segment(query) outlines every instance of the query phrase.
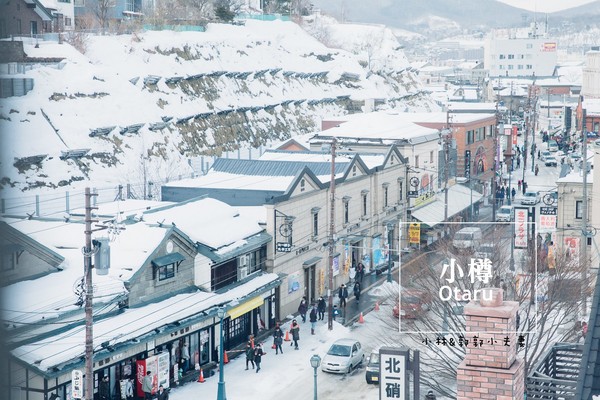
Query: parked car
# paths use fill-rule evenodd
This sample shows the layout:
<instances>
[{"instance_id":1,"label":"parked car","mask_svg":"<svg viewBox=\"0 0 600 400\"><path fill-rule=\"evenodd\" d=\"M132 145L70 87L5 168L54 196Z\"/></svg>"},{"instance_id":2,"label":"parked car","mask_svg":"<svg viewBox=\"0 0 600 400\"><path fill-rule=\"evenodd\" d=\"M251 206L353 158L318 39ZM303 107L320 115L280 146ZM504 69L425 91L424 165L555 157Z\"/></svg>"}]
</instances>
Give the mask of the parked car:
<instances>
[{"instance_id":1,"label":"parked car","mask_svg":"<svg viewBox=\"0 0 600 400\"><path fill-rule=\"evenodd\" d=\"M461 229L455 233L452 244L455 249L460 250L466 250L473 249L478 246L481 241L483 236L480 228L476 227L469 227Z\"/></svg>"},{"instance_id":2,"label":"parked car","mask_svg":"<svg viewBox=\"0 0 600 400\"><path fill-rule=\"evenodd\" d=\"M521 200L521 204L524 205L535 205L540 202L540 200L538 192L527 191L524 195Z\"/></svg>"},{"instance_id":3,"label":"parked car","mask_svg":"<svg viewBox=\"0 0 600 400\"><path fill-rule=\"evenodd\" d=\"M379 378L379 371L380 367L379 360L379 348L373 350L367 358L367 364L366 368L365 377L367 384L372 384L378 382Z\"/></svg>"},{"instance_id":4,"label":"parked car","mask_svg":"<svg viewBox=\"0 0 600 400\"><path fill-rule=\"evenodd\" d=\"M557 161L555 157L553 156L548 156L550 157L546 157L545 161L544 159L544 164L547 166L557 166Z\"/></svg>"},{"instance_id":5,"label":"parked car","mask_svg":"<svg viewBox=\"0 0 600 400\"><path fill-rule=\"evenodd\" d=\"M546 158L552 156L550 152L548 151L542 151L541 154L541 158L540 156L541 161L545 161Z\"/></svg>"},{"instance_id":6,"label":"parked car","mask_svg":"<svg viewBox=\"0 0 600 400\"><path fill-rule=\"evenodd\" d=\"M547 148L549 152L557 152L559 149L557 141L551 140L547 142Z\"/></svg>"},{"instance_id":7,"label":"parked car","mask_svg":"<svg viewBox=\"0 0 600 400\"><path fill-rule=\"evenodd\" d=\"M349 373L356 367L362 366L364 359L364 353L360 342L354 339L339 339L333 343L326 354L323 358L321 366L322 371L334 373Z\"/></svg>"},{"instance_id":8,"label":"parked car","mask_svg":"<svg viewBox=\"0 0 600 400\"><path fill-rule=\"evenodd\" d=\"M393 314L396 318L415 319L430 309L431 297L427 291L419 289L407 288L401 288L401 302L398 297L396 300L396 304L393 309Z\"/></svg>"},{"instance_id":9,"label":"parked car","mask_svg":"<svg viewBox=\"0 0 600 400\"><path fill-rule=\"evenodd\" d=\"M496 214L496 221L499 222L508 222L512 221L513 215L513 207L511 206L503 206L498 209L498 210Z\"/></svg>"}]
</instances>

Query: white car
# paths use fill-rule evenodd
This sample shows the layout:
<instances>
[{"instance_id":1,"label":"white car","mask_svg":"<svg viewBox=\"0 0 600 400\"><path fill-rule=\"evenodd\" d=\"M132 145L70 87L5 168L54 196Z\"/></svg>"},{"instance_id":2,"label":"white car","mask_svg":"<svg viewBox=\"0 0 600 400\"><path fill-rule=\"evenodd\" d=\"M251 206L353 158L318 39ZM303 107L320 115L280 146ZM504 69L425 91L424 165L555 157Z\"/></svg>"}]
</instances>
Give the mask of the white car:
<instances>
[{"instance_id":1,"label":"white car","mask_svg":"<svg viewBox=\"0 0 600 400\"><path fill-rule=\"evenodd\" d=\"M321 368L323 372L342 373L350 373L353 369L362 365L364 361L364 353L361 344L357 340L351 339L340 339L333 343L322 361Z\"/></svg>"},{"instance_id":2,"label":"white car","mask_svg":"<svg viewBox=\"0 0 600 400\"><path fill-rule=\"evenodd\" d=\"M535 205L540 202L539 194L537 192L533 192L527 191L524 195L521 200L521 204L524 205Z\"/></svg>"},{"instance_id":3,"label":"white car","mask_svg":"<svg viewBox=\"0 0 600 400\"><path fill-rule=\"evenodd\" d=\"M496 214L496 221L499 222L510 222L512 219L513 211L513 207L511 206L503 206L498 209L498 210Z\"/></svg>"},{"instance_id":4,"label":"white car","mask_svg":"<svg viewBox=\"0 0 600 400\"><path fill-rule=\"evenodd\" d=\"M551 157L552 156L550 152L548 151L542 151L541 154L541 161L545 161L547 157Z\"/></svg>"}]
</instances>

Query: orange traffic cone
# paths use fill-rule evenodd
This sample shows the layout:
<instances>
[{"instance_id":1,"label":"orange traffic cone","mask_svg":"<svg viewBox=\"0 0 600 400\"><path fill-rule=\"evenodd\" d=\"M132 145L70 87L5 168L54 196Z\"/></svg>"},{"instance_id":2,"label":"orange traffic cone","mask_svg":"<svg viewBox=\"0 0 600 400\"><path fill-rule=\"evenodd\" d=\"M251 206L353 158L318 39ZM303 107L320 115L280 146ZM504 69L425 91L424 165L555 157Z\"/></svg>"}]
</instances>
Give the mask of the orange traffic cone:
<instances>
[{"instance_id":1,"label":"orange traffic cone","mask_svg":"<svg viewBox=\"0 0 600 400\"><path fill-rule=\"evenodd\" d=\"M379 311L380 307L379 306L379 302L376 302L375 304L374 311Z\"/></svg>"},{"instance_id":2,"label":"orange traffic cone","mask_svg":"<svg viewBox=\"0 0 600 400\"><path fill-rule=\"evenodd\" d=\"M289 337L289 331L290 330L286 331L286 335L285 336L284 341L291 341Z\"/></svg>"},{"instance_id":3,"label":"orange traffic cone","mask_svg":"<svg viewBox=\"0 0 600 400\"><path fill-rule=\"evenodd\" d=\"M203 370L201 368L200 370L200 374L197 382L202 383L206 382L205 381L203 374Z\"/></svg>"},{"instance_id":4,"label":"orange traffic cone","mask_svg":"<svg viewBox=\"0 0 600 400\"><path fill-rule=\"evenodd\" d=\"M358 321L358 322L362 324L364 323L364 319L363 314L361 311Z\"/></svg>"},{"instance_id":5,"label":"orange traffic cone","mask_svg":"<svg viewBox=\"0 0 600 400\"><path fill-rule=\"evenodd\" d=\"M224 364L227 364L229 362L227 353L228 352L224 351L224 356L223 360Z\"/></svg>"}]
</instances>

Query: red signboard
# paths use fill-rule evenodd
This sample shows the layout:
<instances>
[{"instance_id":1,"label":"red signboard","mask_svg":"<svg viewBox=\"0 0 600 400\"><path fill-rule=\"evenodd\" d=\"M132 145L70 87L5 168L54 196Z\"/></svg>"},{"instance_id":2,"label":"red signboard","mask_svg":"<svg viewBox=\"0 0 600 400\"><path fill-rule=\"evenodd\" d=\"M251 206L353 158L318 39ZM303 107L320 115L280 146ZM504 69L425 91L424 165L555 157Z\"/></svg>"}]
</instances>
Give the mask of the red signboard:
<instances>
[{"instance_id":1,"label":"red signboard","mask_svg":"<svg viewBox=\"0 0 600 400\"><path fill-rule=\"evenodd\" d=\"M515 234L515 240L514 244L515 248L527 248L528 244L529 235L528 228L528 208L518 207L520 208L515 207L514 214L515 212L515 220L514 224Z\"/></svg>"}]
</instances>

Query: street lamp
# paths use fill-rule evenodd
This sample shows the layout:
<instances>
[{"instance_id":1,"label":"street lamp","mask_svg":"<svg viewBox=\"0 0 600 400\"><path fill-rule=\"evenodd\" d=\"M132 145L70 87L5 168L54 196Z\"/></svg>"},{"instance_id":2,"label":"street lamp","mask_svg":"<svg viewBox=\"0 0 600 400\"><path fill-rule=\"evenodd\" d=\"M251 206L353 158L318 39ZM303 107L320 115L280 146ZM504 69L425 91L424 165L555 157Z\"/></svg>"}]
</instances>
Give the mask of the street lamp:
<instances>
[{"instance_id":1,"label":"street lamp","mask_svg":"<svg viewBox=\"0 0 600 400\"><path fill-rule=\"evenodd\" d=\"M314 370L314 400L317 400L317 370L320 364L321 360L320 356L316 354L314 354L310 359L310 363L312 367Z\"/></svg>"},{"instance_id":2,"label":"street lamp","mask_svg":"<svg viewBox=\"0 0 600 400\"><path fill-rule=\"evenodd\" d=\"M225 316L225 308L220 306L217 310L217 315L220 320L220 335L219 358L219 376L218 389L217 400L226 400L226 391L224 379L224 345L223 324L223 320Z\"/></svg>"}]
</instances>

